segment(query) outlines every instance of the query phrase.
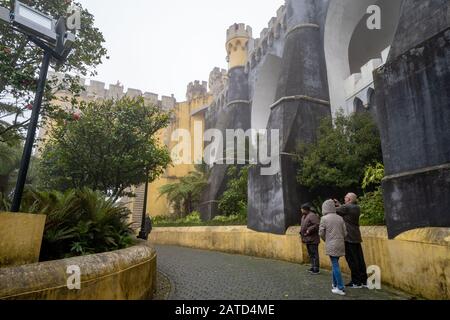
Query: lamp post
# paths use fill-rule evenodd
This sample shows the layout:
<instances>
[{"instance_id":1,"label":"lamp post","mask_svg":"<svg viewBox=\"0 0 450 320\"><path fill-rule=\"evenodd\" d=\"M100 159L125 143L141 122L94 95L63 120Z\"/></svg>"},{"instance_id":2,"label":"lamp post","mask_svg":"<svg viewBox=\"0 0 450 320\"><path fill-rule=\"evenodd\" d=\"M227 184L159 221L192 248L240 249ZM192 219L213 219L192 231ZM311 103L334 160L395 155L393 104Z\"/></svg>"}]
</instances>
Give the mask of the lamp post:
<instances>
[{"instance_id":1,"label":"lamp post","mask_svg":"<svg viewBox=\"0 0 450 320\"><path fill-rule=\"evenodd\" d=\"M57 21L50 17L18 1L15 1L14 10L10 12L7 8L0 7L0 22L8 23L12 28L28 36L29 40L44 50L43 60L40 69L39 78L26 140L11 208L11 212L19 212L25 183L33 148L45 86L49 67L52 57L59 63L63 63L71 51L71 47L75 39L74 35L66 30L65 18L61 18Z\"/></svg>"},{"instance_id":2,"label":"lamp post","mask_svg":"<svg viewBox=\"0 0 450 320\"><path fill-rule=\"evenodd\" d=\"M138 238L145 240L148 240L148 235L151 231L151 224L147 226L147 207L148 191L149 171L147 170L145 187L144 192L144 200L142 213L140 234L139 232Z\"/></svg>"},{"instance_id":3,"label":"lamp post","mask_svg":"<svg viewBox=\"0 0 450 320\"><path fill-rule=\"evenodd\" d=\"M25 145L21 162L13 200L11 208L11 212L19 212L23 192L25 184L34 143L37 126L44 92L47 75L51 57L50 52L45 52L40 71L38 84L28 131Z\"/></svg>"}]
</instances>

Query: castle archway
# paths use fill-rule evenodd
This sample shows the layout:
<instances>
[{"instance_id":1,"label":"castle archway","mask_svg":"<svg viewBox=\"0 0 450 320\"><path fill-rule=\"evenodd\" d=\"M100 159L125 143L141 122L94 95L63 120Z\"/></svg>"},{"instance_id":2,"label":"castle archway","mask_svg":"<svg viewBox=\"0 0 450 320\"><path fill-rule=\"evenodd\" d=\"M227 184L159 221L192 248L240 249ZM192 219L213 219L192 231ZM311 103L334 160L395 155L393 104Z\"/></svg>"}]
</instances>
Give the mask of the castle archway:
<instances>
[{"instance_id":1,"label":"castle archway","mask_svg":"<svg viewBox=\"0 0 450 320\"><path fill-rule=\"evenodd\" d=\"M346 114L354 112L353 97L360 91L365 90L373 83L372 74L373 69L384 63L387 56L387 49L393 41L399 19L402 0L340 0L338 1L330 1L326 19L324 40L331 105L333 114L342 108ZM367 26L367 20L373 14L367 13L369 7L375 4L381 8L381 30L370 30Z\"/></svg>"}]
</instances>

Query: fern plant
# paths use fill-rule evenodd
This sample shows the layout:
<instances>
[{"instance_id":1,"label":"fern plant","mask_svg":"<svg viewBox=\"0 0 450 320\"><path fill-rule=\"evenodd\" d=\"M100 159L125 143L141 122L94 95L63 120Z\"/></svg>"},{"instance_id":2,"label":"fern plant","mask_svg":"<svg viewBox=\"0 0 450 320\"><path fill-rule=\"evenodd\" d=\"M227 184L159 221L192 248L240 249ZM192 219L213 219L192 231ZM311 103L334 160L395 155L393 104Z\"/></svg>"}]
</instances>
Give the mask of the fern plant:
<instances>
[{"instance_id":1,"label":"fern plant","mask_svg":"<svg viewBox=\"0 0 450 320\"><path fill-rule=\"evenodd\" d=\"M57 259L74 256L111 251L125 248L133 243L132 231L128 222L130 211L125 207L116 203L111 199L106 198L100 193L88 189L70 190L63 193L55 191L43 192L28 190L24 196L21 211L26 212L43 214L47 215L41 251L41 261Z\"/></svg>"},{"instance_id":2,"label":"fern plant","mask_svg":"<svg viewBox=\"0 0 450 320\"><path fill-rule=\"evenodd\" d=\"M208 183L209 172L206 164L204 164L195 166L195 171L190 172L187 176L180 178L178 182L162 186L159 190L161 196L165 195L172 206L176 214L181 218L186 217L195 210L200 200L201 195Z\"/></svg>"}]
</instances>

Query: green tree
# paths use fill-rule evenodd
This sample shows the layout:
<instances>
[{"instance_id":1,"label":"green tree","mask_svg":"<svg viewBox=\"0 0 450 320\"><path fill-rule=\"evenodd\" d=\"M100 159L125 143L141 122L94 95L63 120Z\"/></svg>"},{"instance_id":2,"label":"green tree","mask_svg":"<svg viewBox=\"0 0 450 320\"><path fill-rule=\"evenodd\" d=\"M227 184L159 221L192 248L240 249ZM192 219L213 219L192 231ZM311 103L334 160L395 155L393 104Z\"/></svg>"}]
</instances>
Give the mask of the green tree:
<instances>
[{"instance_id":1,"label":"green tree","mask_svg":"<svg viewBox=\"0 0 450 320\"><path fill-rule=\"evenodd\" d=\"M223 215L227 216L238 215L246 215L248 199L248 176L249 166L245 166L239 170L239 168L235 166L231 166L228 170L227 174L229 178L227 185L227 190L223 194L219 201L219 209Z\"/></svg>"},{"instance_id":2,"label":"green tree","mask_svg":"<svg viewBox=\"0 0 450 320\"><path fill-rule=\"evenodd\" d=\"M360 192L366 166L382 161L381 141L378 129L370 114L366 113L356 113L349 116L338 113L333 123L329 118L323 120L319 128L317 143L299 146L298 157L299 169L297 175L297 181L317 195L328 197L332 196L340 196L351 190L355 192Z\"/></svg>"},{"instance_id":3,"label":"green tree","mask_svg":"<svg viewBox=\"0 0 450 320\"><path fill-rule=\"evenodd\" d=\"M41 164L41 180L45 183L43 187L57 190L78 189L84 187L88 187L95 191L99 190L116 201L124 195L130 195L126 190L132 186L138 185L147 182L147 171L151 182L155 180L165 169L170 162L170 157L167 148L159 143L155 133L169 124L170 114L163 111L158 107L146 104L142 97L134 98L125 97L118 100L110 100L90 102L81 102L78 107L81 112L81 117L77 120L68 115L66 120L60 119L52 130L50 137L43 148Z\"/></svg>"},{"instance_id":4,"label":"green tree","mask_svg":"<svg viewBox=\"0 0 450 320\"><path fill-rule=\"evenodd\" d=\"M24 115L33 99L36 87L39 67L43 56L42 50L31 43L27 36L11 29L8 25L0 23L0 141L7 142L13 139L22 137L27 128L29 121ZM103 35L94 25L94 17L87 10L82 8L80 4L76 3L81 9L81 30L77 31L76 40L73 47L73 51L64 66L52 65L55 71L67 74L61 81L48 81L42 112L45 117L58 117L57 108L49 103L55 99L54 94L57 90L64 88L70 92L69 96L77 96L82 89L80 85L79 77L71 74L78 74L82 76L96 76L95 67L101 63L107 52L103 45L105 41ZM21 0L25 4L33 6L42 12L56 18L67 15L67 9L72 1L60 0ZM8 0L0 0L0 6L9 8L15 1Z\"/></svg>"},{"instance_id":5,"label":"green tree","mask_svg":"<svg viewBox=\"0 0 450 320\"><path fill-rule=\"evenodd\" d=\"M176 214L182 217L186 217L193 212L199 203L201 195L208 183L209 170L206 164L195 165L195 171L190 172L187 176L181 177L177 182L165 185L160 188L160 196L165 195L172 206Z\"/></svg>"}]
</instances>

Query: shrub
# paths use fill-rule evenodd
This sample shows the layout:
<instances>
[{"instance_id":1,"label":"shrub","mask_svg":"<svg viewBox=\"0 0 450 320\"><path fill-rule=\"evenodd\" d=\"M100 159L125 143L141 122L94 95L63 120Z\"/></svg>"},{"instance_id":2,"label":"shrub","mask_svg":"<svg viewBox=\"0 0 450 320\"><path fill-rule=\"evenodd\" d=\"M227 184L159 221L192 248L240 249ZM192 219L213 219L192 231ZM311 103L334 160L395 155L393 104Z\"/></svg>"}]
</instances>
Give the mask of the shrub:
<instances>
[{"instance_id":1,"label":"shrub","mask_svg":"<svg viewBox=\"0 0 450 320\"><path fill-rule=\"evenodd\" d=\"M248 188L248 172L249 168L248 166L244 167L240 170L235 166L231 166L228 170L227 174L230 179L227 185L227 190L223 194L219 201L219 209L225 216L240 215L247 216Z\"/></svg>"},{"instance_id":2,"label":"shrub","mask_svg":"<svg viewBox=\"0 0 450 320\"><path fill-rule=\"evenodd\" d=\"M213 226L236 225L244 225L247 223L245 214L232 215L228 216L216 216L213 220L204 222L200 217L200 213L194 212L185 218L177 219L173 217L159 216L152 218L153 226L156 227L176 227L199 226Z\"/></svg>"},{"instance_id":3,"label":"shrub","mask_svg":"<svg viewBox=\"0 0 450 320\"><path fill-rule=\"evenodd\" d=\"M385 216L384 211L383 192L381 187L379 187L373 192L369 192L365 194L360 198L359 202L361 209L361 213L360 223L364 226L385 225Z\"/></svg>"},{"instance_id":4,"label":"shrub","mask_svg":"<svg viewBox=\"0 0 450 320\"><path fill-rule=\"evenodd\" d=\"M383 196L383 191L381 187L381 182L385 175L384 165L381 163L377 163L374 165L366 166L362 186L366 193L360 198L361 213L362 213L360 221L361 225L371 226L372 225L385 225L384 203Z\"/></svg>"},{"instance_id":5,"label":"shrub","mask_svg":"<svg viewBox=\"0 0 450 320\"><path fill-rule=\"evenodd\" d=\"M385 174L385 169L383 164L381 163L376 163L376 164L372 166L372 165L366 167L363 180L362 187L365 190L372 186L380 186L383 178L384 178Z\"/></svg>"},{"instance_id":6,"label":"shrub","mask_svg":"<svg viewBox=\"0 0 450 320\"><path fill-rule=\"evenodd\" d=\"M212 221L217 223L226 224L245 224L247 223L246 218L245 216L242 216L242 214L238 214L240 215L221 216L216 216Z\"/></svg>"},{"instance_id":7,"label":"shrub","mask_svg":"<svg viewBox=\"0 0 450 320\"><path fill-rule=\"evenodd\" d=\"M183 222L188 223L201 223L202 221L200 215L200 213L196 211L194 211L183 219Z\"/></svg>"},{"instance_id":8,"label":"shrub","mask_svg":"<svg viewBox=\"0 0 450 320\"><path fill-rule=\"evenodd\" d=\"M166 216L156 216L151 218L153 227L154 226L158 226L157 225L166 223L170 221L170 217Z\"/></svg>"},{"instance_id":9,"label":"shrub","mask_svg":"<svg viewBox=\"0 0 450 320\"><path fill-rule=\"evenodd\" d=\"M120 204L115 204L112 199L105 198L100 192L96 192L88 189L70 190L63 193L58 191L40 192L30 190L25 193L21 208L21 212L37 213L47 215L41 251L40 261L59 259L75 256L112 251L127 247L133 243L133 234L127 222L128 217L131 213L128 209Z\"/></svg>"}]
</instances>

